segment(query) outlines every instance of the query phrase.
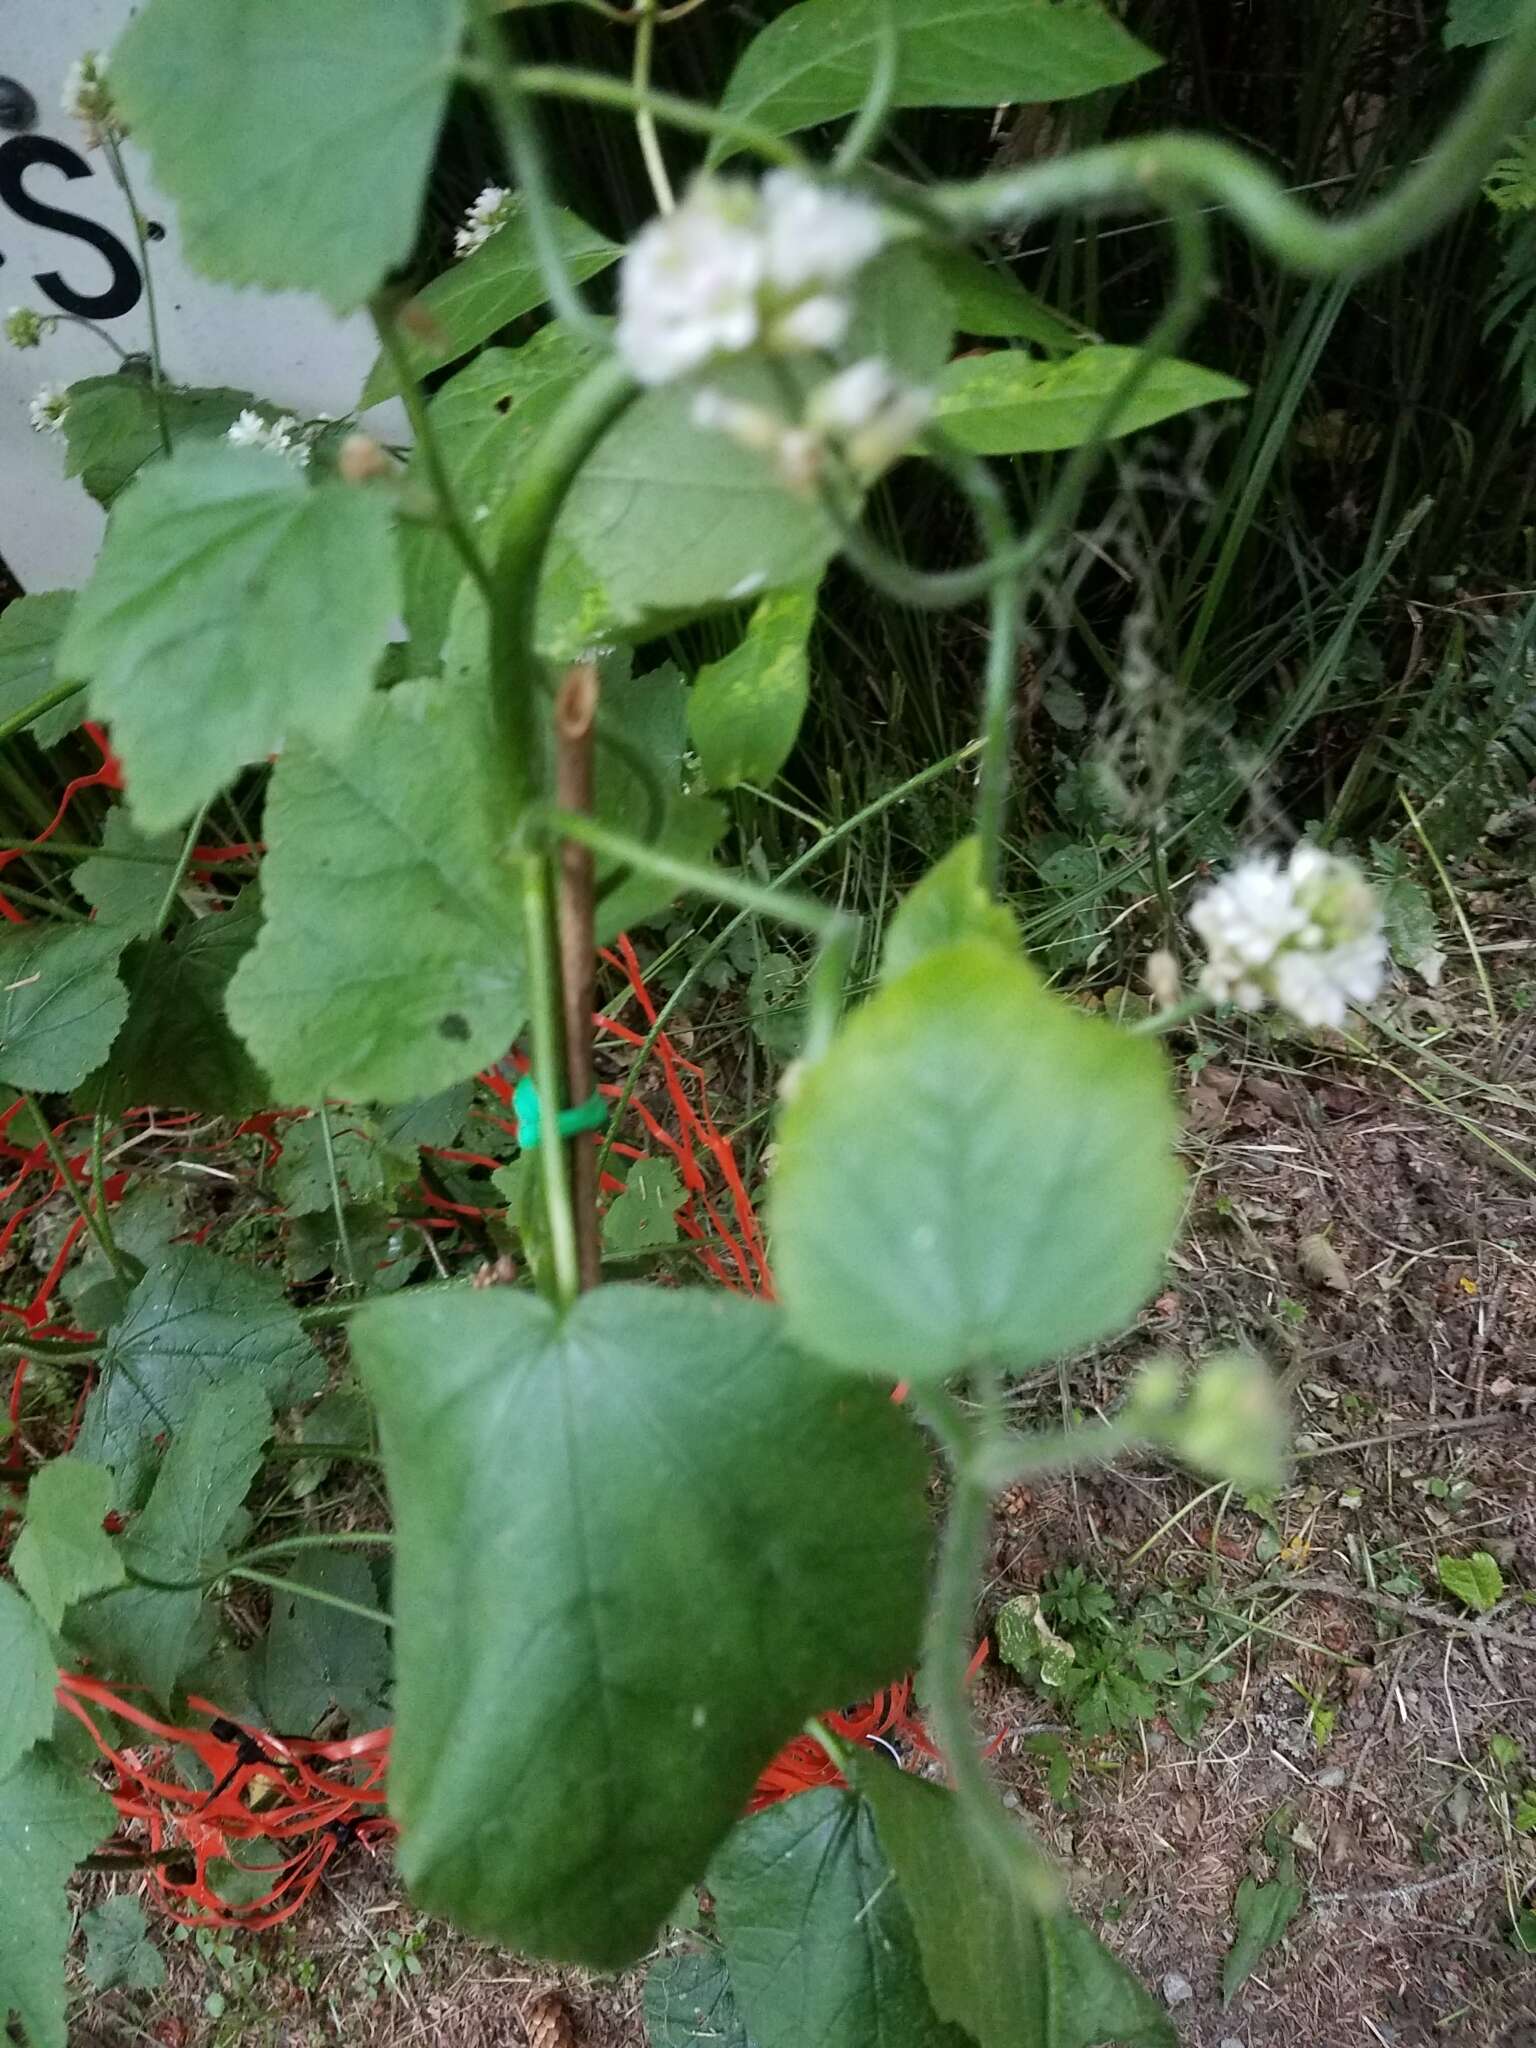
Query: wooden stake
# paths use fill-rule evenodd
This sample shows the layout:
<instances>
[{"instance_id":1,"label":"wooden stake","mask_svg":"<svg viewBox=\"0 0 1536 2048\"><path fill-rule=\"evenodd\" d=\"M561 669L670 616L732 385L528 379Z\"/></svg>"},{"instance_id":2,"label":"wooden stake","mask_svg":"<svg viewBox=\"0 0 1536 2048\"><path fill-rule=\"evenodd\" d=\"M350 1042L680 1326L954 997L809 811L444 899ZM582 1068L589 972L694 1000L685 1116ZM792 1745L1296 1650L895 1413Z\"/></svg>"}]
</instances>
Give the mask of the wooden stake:
<instances>
[{"instance_id":1,"label":"wooden stake","mask_svg":"<svg viewBox=\"0 0 1536 2048\"><path fill-rule=\"evenodd\" d=\"M568 1103L575 1108L588 1100L594 1091L592 1028L596 981L594 866L591 851L567 839L561 843L558 860L558 921ZM600 684L597 665L584 661L565 671L555 700L556 796L559 808L586 816L592 812L594 792L594 736ZM580 1287L585 1291L599 1285L600 1243L597 1212L598 1135L585 1132L568 1141Z\"/></svg>"}]
</instances>

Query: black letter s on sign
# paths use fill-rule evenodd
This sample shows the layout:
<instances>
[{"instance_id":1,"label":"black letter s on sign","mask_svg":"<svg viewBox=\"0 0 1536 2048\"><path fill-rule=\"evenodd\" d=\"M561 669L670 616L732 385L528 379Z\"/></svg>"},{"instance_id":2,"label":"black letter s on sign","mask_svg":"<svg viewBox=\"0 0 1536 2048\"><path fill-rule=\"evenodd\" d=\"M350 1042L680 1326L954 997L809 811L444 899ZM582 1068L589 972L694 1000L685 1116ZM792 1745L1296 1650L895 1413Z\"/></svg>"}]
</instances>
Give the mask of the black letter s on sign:
<instances>
[{"instance_id":1,"label":"black letter s on sign","mask_svg":"<svg viewBox=\"0 0 1536 2048\"><path fill-rule=\"evenodd\" d=\"M41 201L25 191L24 174L35 163L47 164L71 180L92 176L90 168L76 152L45 136L14 136L0 144L0 201L25 222L79 239L97 251L111 269L111 283L103 293L86 294L75 291L56 270L35 275L34 281L60 311L97 320L116 318L132 310L142 296L142 280L133 259L120 241L96 222Z\"/></svg>"}]
</instances>

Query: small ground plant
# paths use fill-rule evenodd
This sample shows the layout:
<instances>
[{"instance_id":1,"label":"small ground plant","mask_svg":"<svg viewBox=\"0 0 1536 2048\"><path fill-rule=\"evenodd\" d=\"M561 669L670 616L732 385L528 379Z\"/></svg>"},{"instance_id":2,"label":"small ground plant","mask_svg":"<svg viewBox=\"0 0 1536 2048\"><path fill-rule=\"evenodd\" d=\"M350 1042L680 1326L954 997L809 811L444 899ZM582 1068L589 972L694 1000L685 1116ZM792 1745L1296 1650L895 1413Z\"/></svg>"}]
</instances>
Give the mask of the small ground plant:
<instances>
[{"instance_id":1,"label":"small ground plant","mask_svg":"<svg viewBox=\"0 0 1536 2048\"><path fill-rule=\"evenodd\" d=\"M1336 279L1393 261L1462 206L1536 99L1536 0L1523 10L1429 156L1367 210L1323 220L1224 142L1166 133L931 186L880 169L873 156L893 108L1061 97L1128 82L1157 61L1097 0L978 1L973 36L918 0L804 0L761 30L714 107L650 88L655 7L637 5L632 80L518 61L516 12L489 0L146 0L115 51L81 61L70 100L121 178L131 133L209 276L372 310L380 347L358 411L397 398L412 434L299 418L262 394L180 387L168 331L147 364L38 395L35 418L112 516L91 582L6 614L32 683L0 731L88 731L127 798L72 876L79 902L20 904L0 948L0 1066L18 1139L55 1160L92 1249L71 1272L71 1325L20 1315L6 1355L85 1394L69 1454L8 1468L27 1496L0 1607L0 2003L40 2048L63 2048L66 1878L87 1857L154 1868L173 1897L188 1851L159 1834L143 1769L114 1810L92 1773L201 1715L185 1834L272 1806L322 1866L344 1841L388 1838L419 1907L530 1956L613 1970L642 1958L692 1887L708 1886L719 1947L674 1962L647 2001L660 2039L684 2011L767 2048L1069 2048L1170 2039L1168 2015L1067 1907L1063 1879L994 1792L966 1704L978 1577L992 1496L1026 1478L1152 1444L1243 1490L1278 1484L1285 1424L1264 1367L1245 1355L1145 1366L1117 1414L1027 1436L1006 1424L1004 1384L1124 1327L1157 1286L1183 1201L1165 1033L1219 1002L1331 1027L1378 990L1388 954L1380 902L1352 862L1313 846L1248 856L1197 898L1198 982L1158 955L1146 1014L1092 1017L1046 984L1000 895L1022 633L1108 440L1243 389L1178 354L1205 299L1214 211L1287 269ZM821 576L836 556L899 606L985 612L975 828L906 895L870 957L841 910L721 860L725 793L772 780L801 729ZM748 979L763 1043L792 1059L775 1109L769 1221L774 1300L603 1276L669 1250L680 1184L637 1163L603 1223L592 1026L596 954L683 898L734 913L714 956ZM1201 1712L1226 1642L1153 1594L1128 1615L1071 1568L1049 1581L1014 1648L1087 1735ZM273 1174L291 1220L275 1275L259 1218L215 1251L105 1160L114 1121L146 1102L247 1121L310 1111ZM1075 208L1155 215L1172 252L1168 307L1139 349L1092 343L982 259L985 236ZM637 122L658 212L622 251L553 203L534 116L542 97L602 103ZM413 297L388 281L411 247L434 137L458 88L496 123L516 188L481 195L449 272ZM432 1197L486 1233L482 1286L434 1274L374 1230L427 1144L472 1156L494 1185L439 1176ZM929 570L891 553L864 511L881 478L913 460L976 536L973 560ZM269 1467L294 1463L296 1507L340 1459L383 1464L389 1530L258 1531ZM943 1780L897 1769L827 1718L915 1667ZM261 797L259 882L188 905L211 807ZM763 1766L808 1734L839 1780L742 1818ZM280 1918L271 1857L197 1855L195 1884ZM732 623L726 650L686 678L655 644L708 614ZM270 1600L267 1634L236 1657L220 1623L229 1587ZM462 1144L477 1075L512 1112L481 1145ZM62 1158L47 1098L89 1122L83 1167ZM1038 458L1031 519L998 457ZM409 1941L367 1978L382 1996L413 1974ZM946 1466L946 1519L933 1564L929 1478ZM210 1934L224 2001L251 1989ZM10 338L39 347L51 317L21 311ZM957 354L957 335L1034 346ZM765 949L725 950L748 919ZM839 130L830 157L792 139ZM611 311L584 289L614 271Z\"/></svg>"}]
</instances>

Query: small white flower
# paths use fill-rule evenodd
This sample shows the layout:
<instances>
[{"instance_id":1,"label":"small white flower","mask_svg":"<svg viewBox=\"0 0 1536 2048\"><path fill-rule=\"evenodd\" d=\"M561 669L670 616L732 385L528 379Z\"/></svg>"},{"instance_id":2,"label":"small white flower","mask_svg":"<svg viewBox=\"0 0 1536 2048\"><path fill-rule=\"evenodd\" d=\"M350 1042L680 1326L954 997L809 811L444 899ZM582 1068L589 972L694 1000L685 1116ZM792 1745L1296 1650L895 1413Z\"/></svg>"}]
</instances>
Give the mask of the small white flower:
<instances>
[{"instance_id":1,"label":"small white flower","mask_svg":"<svg viewBox=\"0 0 1536 2048\"><path fill-rule=\"evenodd\" d=\"M797 353L831 350L843 340L851 320L852 308L847 299L831 293L820 293L768 318L764 339L774 353Z\"/></svg>"},{"instance_id":2,"label":"small white flower","mask_svg":"<svg viewBox=\"0 0 1536 2048\"><path fill-rule=\"evenodd\" d=\"M310 458L310 449L298 420L289 414L269 423L253 409L244 409L227 431L226 438L233 446L257 449L282 456L299 468L306 467Z\"/></svg>"},{"instance_id":3,"label":"small white flower","mask_svg":"<svg viewBox=\"0 0 1536 2048\"><path fill-rule=\"evenodd\" d=\"M760 186L768 282L777 292L788 294L847 283L883 247L884 231L879 211L862 198L821 187L794 170L780 169L767 174Z\"/></svg>"},{"instance_id":4,"label":"small white flower","mask_svg":"<svg viewBox=\"0 0 1536 2048\"><path fill-rule=\"evenodd\" d=\"M463 224L455 232L455 254L460 260L483 246L512 216L516 208L515 195L506 188L488 185L466 211Z\"/></svg>"},{"instance_id":5,"label":"small white flower","mask_svg":"<svg viewBox=\"0 0 1536 2048\"><path fill-rule=\"evenodd\" d=\"M1206 946L1209 959L1200 983L1209 995L1253 1012L1272 1000L1306 1026L1339 1028L1350 1002L1367 1003L1379 992L1387 968L1388 950L1378 899L1354 863L1303 844L1284 866L1273 855L1250 856L1198 898L1189 912L1189 921Z\"/></svg>"},{"instance_id":6,"label":"small white flower","mask_svg":"<svg viewBox=\"0 0 1536 2048\"><path fill-rule=\"evenodd\" d=\"M812 394L807 409L808 424L838 443L846 461L861 479L873 480L908 448L932 414L932 393L902 382L880 358L865 358L824 381Z\"/></svg>"},{"instance_id":7,"label":"small white flower","mask_svg":"<svg viewBox=\"0 0 1536 2048\"><path fill-rule=\"evenodd\" d=\"M819 187L796 173L775 172L756 189L738 179L700 178L677 210L648 224L629 247L621 274L618 346L639 382L654 385L672 381L716 358L762 346L772 352L801 353L835 348L847 332L852 310L844 287L884 240L880 214L865 201Z\"/></svg>"},{"instance_id":8,"label":"small white flower","mask_svg":"<svg viewBox=\"0 0 1536 2048\"><path fill-rule=\"evenodd\" d=\"M625 256L621 276L617 345L639 382L655 385L679 378L717 355L741 353L758 339L760 330L758 296L763 280L764 254L755 221L755 194L741 181L700 179L674 213L654 219L638 235Z\"/></svg>"},{"instance_id":9,"label":"small white flower","mask_svg":"<svg viewBox=\"0 0 1536 2048\"><path fill-rule=\"evenodd\" d=\"M56 433L62 430L69 407L69 395L67 386L55 383L41 386L29 402L29 416L32 430L37 433Z\"/></svg>"},{"instance_id":10,"label":"small white flower","mask_svg":"<svg viewBox=\"0 0 1536 2048\"><path fill-rule=\"evenodd\" d=\"M123 133L116 119L110 87L100 53L88 50L73 62L67 74L61 97L62 110L85 126L90 146L97 146L106 135Z\"/></svg>"}]
</instances>

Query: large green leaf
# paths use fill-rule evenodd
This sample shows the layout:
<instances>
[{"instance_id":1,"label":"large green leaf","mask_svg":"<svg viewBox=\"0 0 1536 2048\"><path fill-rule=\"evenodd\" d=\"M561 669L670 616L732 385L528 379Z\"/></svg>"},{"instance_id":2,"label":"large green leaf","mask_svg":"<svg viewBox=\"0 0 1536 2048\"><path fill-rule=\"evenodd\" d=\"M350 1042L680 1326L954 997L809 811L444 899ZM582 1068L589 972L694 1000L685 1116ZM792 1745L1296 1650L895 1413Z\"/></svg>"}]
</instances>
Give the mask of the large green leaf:
<instances>
[{"instance_id":1,"label":"large green leaf","mask_svg":"<svg viewBox=\"0 0 1536 2048\"><path fill-rule=\"evenodd\" d=\"M688 724L707 786L726 790L745 782L770 783L783 766L798 733L809 694L809 639L816 612L816 590L810 586L772 593L757 605L741 642L729 654L701 669L688 699Z\"/></svg>"},{"instance_id":2,"label":"large green leaf","mask_svg":"<svg viewBox=\"0 0 1536 2048\"><path fill-rule=\"evenodd\" d=\"M252 393L231 388L163 388L158 404L152 386L142 373L121 373L81 380L71 386L63 425L68 447L64 474L80 477L86 491L107 507L147 463L163 455L160 406L174 447L194 438L209 440L223 435L242 411L258 403Z\"/></svg>"},{"instance_id":3,"label":"large green leaf","mask_svg":"<svg viewBox=\"0 0 1536 2048\"><path fill-rule=\"evenodd\" d=\"M238 285L312 290L343 311L359 304L412 248L424 186L458 56L463 0L391 0L385 18L373 0L266 0L239 6L208 5L206 0L149 0L112 51L113 89L138 140L149 149L157 185L176 202L188 260L208 275Z\"/></svg>"},{"instance_id":4,"label":"large green leaf","mask_svg":"<svg viewBox=\"0 0 1536 2048\"><path fill-rule=\"evenodd\" d=\"M28 1487L26 1522L11 1559L15 1577L49 1628L57 1631L67 1608L82 1599L123 1584L126 1572L118 1549L104 1529L104 1519L112 1506L113 1477L106 1469L70 1456L52 1460L34 1475Z\"/></svg>"},{"instance_id":5,"label":"large green leaf","mask_svg":"<svg viewBox=\"0 0 1536 2048\"><path fill-rule=\"evenodd\" d=\"M1125 1324L1155 1284L1178 1217L1181 1179L1171 1151L1176 1126L1164 1059L1155 1045L1081 1013L1045 989L1027 963L987 939L968 939L928 954L854 1014L827 1055L805 1073L783 1119L771 1197L776 1278L798 1340L828 1359L879 1374L931 1382L987 1360L1020 1369L1101 1338Z\"/></svg>"},{"instance_id":6,"label":"large green leaf","mask_svg":"<svg viewBox=\"0 0 1536 2048\"><path fill-rule=\"evenodd\" d=\"M1512 32L1522 8L1523 0L1450 0L1442 35L1446 47L1476 46L1499 39Z\"/></svg>"},{"instance_id":7,"label":"large green leaf","mask_svg":"<svg viewBox=\"0 0 1536 2048\"><path fill-rule=\"evenodd\" d=\"M979 106L1060 100L1131 81L1160 62L1095 0L888 0L899 40L895 106ZM785 134L851 113L863 104L877 66L882 24L882 0L802 0L769 23L746 49L724 91L721 112Z\"/></svg>"},{"instance_id":8,"label":"large green leaf","mask_svg":"<svg viewBox=\"0 0 1536 2048\"><path fill-rule=\"evenodd\" d=\"M125 806L115 805L105 819L100 838L101 850L80 861L71 874L71 884L106 924L126 927L135 934L152 931L171 884L177 873L183 835L170 832L148 839L133 825ZM139 1096L140 1101L156 1099L151 1096Z\"/></svg>"},{"instance_id":9,"label":"large green leaf","mask_svg":"<svg viewBox=\"0 0 1536 2048\"><path fill-rule=\"evenodd\" d=\"M382 1726L390 1669L387 1634L381 1625L309 1597L305 1589L368 1608L378 1607L378 1593L369 1567L361 1551L342 1549L300 1556L285 1575L290 1590L274 1591L269 1633L251 1661L250 1680L269 1728L288 1734L309 1735L329 1713L339 1709L355 1730Z\"/></svg>"},{"instance_id":10,"label":"large green leaf","mask_svg":"<svg viewBox=\"0 0 1536 2048\"><path fill-rule=\"evenodd\" d=\"M676 858L704 864L718 841L726 823L721 804L683 791L682 782L687 734L687 686L674 664L668 663L639 677L619 673L606 680L599 711L594 807L602 822L653 843ZM600 943L648 920L677 898L677 885L600 857L595 865L598 890L597 931ZM651 816L651 801L636 774L606 741L621 736L646 761L663 803L659 825ZM622 666L625 654L608 663L609 670Z\"/></svg>"},{"instance_id":11,"label":"large green leaf","mask_svg":"<svg viewBox=\"0 0 1536 2048\"><path fill-rule=\"evenodd\" d=\"M735 1997L758 2048L968 2048L968 2036L939 2020L929 1999L910 1917L881 1846L868 1804L850 1792L827 1786L769 1808L738 1825L710 1866L709 1876Z\"/></svg>"},{"instance_id":12,"label":"large green leaf","mask_svg":"<svg viewBox=\"0 0 1536 2048\"><path fill-rule=\"evenodd\" d=\"M109 1799L78 1770L68 1770L46 1749L37 1749L0 1781L0 1950L0 2023L11 2012L19 2017L29 2048L68 2048L64 1960L72 1921L65 1885L72 1868L111 1834L116 1815Z\"/></svg>"},{"instance_id":13,"label":"large green leaf","mask_svg":"<svg viewBox=\"0 0 1536 2048\"><path fill-rule=\"evenodd\" d=\"M464 355L526 313L546 302L547 290L533 237L520 201L514 198L514 214L487 242L440 275L417 296L412 308L415 318L402 336L408 364L419 379ZM551 221L571 274L578 282L605 270L623 253L619 247L570 212L554 207ZM383 356L373 365L358 403L364 410L399 391L398 379Z\"/></svg>"},{"instance_id":14,"label":"large green leaf","mask_svg":"<svg viewBox=\"0 0 1536 2048\"><path fill-rule=\"evenodd\" d=\"M53 1720L56 1667L47 1627L29 1601L6 1582L0 1579L0 1779L37 1743L49 1735Z\"/></svg>"},{"instance_id":15,"label":"large green leaf","mask_svg":"<svg viewBox=\"0 0 1536 2048\"><path fill-rule=\"evenodd\" d=\"M1023 287L1009 271L983 259L968 247L936 244L923 246L924 261L935 274L948 297L952 323L968 336L1026 339L1053 355L1078 350L1086 337L1081 328Z\"/></svg>"},{"instance_id":16,"label":"large green leaf","mask_svg":"<svg viewBox=\"0 0 1536 2048\"><path fill-rule=\"evenodd\" d=\"M1016 949L1020 935L1012 914L992 898L981 882L981 846L973 835L957 843L900 902L890 923L882 955L881 976L887 982L898 978L927 955L967 938L989 938L1005 949Z\"/></svg>"},{"instance_id":17,"label":"large green leaf","mask_svg":"<svg viewBox=\"0 0 1536 2048\"><path fill-rule=\"evenodd\" d=\"M1021 1835L1018 1870L1006 1869L990 1843L973 1836L952 1793L861 1752L850 1763L854 1782L873 1807L880 1843L895 1872L916 1932L929 1994L939 2015L965 2029L984 2048L1096 2048L1115 2042L1130 2048L1172 2048L1176 2038L1167 2017L1130 1973L1070 1913L1043 1913L1034 1901Z\"/></svg>"},{"instance_id":18,"label":"large green leaf","mask_svg":"<svg viewBox=\"0 0 1536 2048\"><path fill-rule=\"evenodd\" d=\"M554 323L516 349L489 348L445 384L430 400L429 415L458 498L480 528L515 483L525 452L596 358L590 344ZM432 660L446 632L455 595L465 572L453 543L436 527L417 524L399 529L405 616L413 649Z\"/></svg>"},{"instance_id":19,"label":"large green leaf","mask_svg":"<svg viewBox=\"0 0 1536 2048\"><path fill-rule=\"evenodd\" d=\"M645 393L611 429L578 474L557 528L554 553L541 598L539 644L554 654L573 653L605 636L643 637L651 628L754 596L767 588L813 582L837 546L836 530L818 504L787 492L767 458L742 448L720 432L693 426L689 391L670 388ZM711 380L735 395L782 409L782 399L766 370L739 365Z\"/></svg>"},{"instance_id":20,"label":"large green leaf","mask_svg":"<svg viewBox=\"0 0 1536 2048\"><path fill-rule=\"evenodd\" d=\"M161 1587L133 1584L73 1609L68 1634L83 1645L98 1666L148 1686L157 1700L168 1701L180 1677L208 1651L215 1624L202 1589L165 1590L213 1573L228 1557L223 1542L261 1463L263 1447L271 1430L271 1412L258 1378L204 1389L167 1451L147 1503L123 1544L128 1571L165 1583Z\"/></svg>"},{"instance_id":21,"label":"large green leaf","mask_svg":"<svg viewBox=\"0 0 1536 2048\"><path fill-rule=\"evenodd\" d=\"M755 2048L740 2017L723 1955L716 1948L687 1950L660 1958L647 1972L642 1998L649 2048L738 2048Z\"/></svg>"},{"instance_id":22,"label":"large green leaf","mask_svg":"<svg viewBox=\"0 0 1536 2048\"><path fill-rule=\"evenodd\" d=\"M123 1989L153 1991L164 1985L166 1972L163 1958L150 1937L144 1912L137 1899L127 1894L110 1895L82 1916L81 1929L87 1944L84 1966L88 1979L97 1990Z\"/></svg>"},{"instance_id":23,"label":"large green leaf","mask_svg":"<svg viewBox=\"0 0 1536 2048\"><path fill-rule=\"evenodd\" d=\"M20 714L50 691L60 679L55 664L57 650L67 624L76 593L62 589L12 598L0 614L0 724ZM84 690L32 721L27 729L44 748L53 746L78 724L85 711Z\"/></svg>"},{"instance_id":24,"label":"large green leaf","mask_svg":"<svg viewBox=\"0 0 1536 2048\"><path fill-rule=\"evenodd\" d=\"M1096 345L1047 363L1020 351L999 351L959 358L946 367L938 387L938 418L950 437L971 452L992 455L1060 450L1080 446L1094 433L1103 405L1137 360L1136 349ZM1112 427L1111 439L1124 436L1201 405L1244 397L1248 388L1230 377L1175 359L1162 359L1154 365Z\"/></svg>"},{"instance_id":25,"label":"large green leaf","mask_svg":"<svg viewBox=\"0 0 1536 2048\"><path fill-rule=\"evenodd\" d=\"M57 1093L74 1088L105 1059L127 1015L128 997L116 971L129 931L96 925L37 925L0 932L0 1079L17 1088Z\"/></svg>"},{"instance_id":26,"label":"large green leaf","mask_svg":"<svg viewBox=\"0 0 1536 2048\"><path fill-rule=\"evenodd\" d=\"M182 1430L210 1389L231 1397L241 1384L258 1391L272 1406L282 1406L319 1391L320 1359L273 1275L220 1256L196 1244L173 1247L131 1291L122 1319L111 1330L102 1358L101 1377L86 1406L78 1447L82 1457L113 1468L120 1502L136 1497L149 1467L155 1438Z\"/></svg>"},{"instance_id":27,"label":"large green leaf","mask_svg":"<svg viewBox=\"0 0 1536 2048\"><path fill-rule=\"evenodd\" d=\"M876 356L907 381L924 387L931 384L950 355L956 323L948 288L939 278L927 248L902 240L887 247L865 266L857 281L852 320L843 351L850 361Z\"/></svg>"},{"instance_id":28,"label":"large green leaf","mask_svg":"<svg viewBox=\"0 0 1536 2048\"><path fill-rule=\"evenodd\" d=\"M512 825L496 774L499 757L484 693L468 684L411 682L371 700L349 747L330 754L300 742L289 747L272 778L265 811L264 924L258 943L236 972L227 1000L230 1018L284 1099L315 1102L326 1094L398 1102L434 1093L499 1058L524 1023L521 920L512 874L501 858Z\"/></svg>"},{"instance_id":29,"label":"large green leaf","mask_svg":"<svg viewBox=\"0 0 1536 2048\"><path fill-rule=\"evenodd\" d=\"M402 1298L361 1311L353 1336L377 1408L396 1523L397 1719L391 1762L391 1805L402 1823L401 1868L422 1906L526 1952L614 1968L646 1952L662 1919L740 1813L760 1769L816 1706L857 1697L904 1667L914 1651L928 1546L921 1446L901 1414L872 1389L832 1387L786 1343L776 1311L738 1297L635 1286L587 1293L562 1317L534 1295L500 1289Z\"/></svg>"},{"instance_id":30,"label":"large green leaf","mask_svg":"<svg viewBox=\"0 0 1536 2048\"><path fill-rule=\"evenodd\" d=\"M113 1114L146 1102L213 1115L241 1116L271 1105L271 1087L227 1021L224 1001L232 976L256 940L260 926L260 892L252 885L226 910L213 911L182 926L170 939L152 941L131 953L125 967L134 989L128 1018L92 1098Z\"/></svg>"},{"instance_id":31,"label":"large green leaf","mask_svg":"<svg viewBox=\"0 0 1536 2048\"><path fill-rule=\"evenodd\" d=\"M271 452L225 447L193 447L144 473L117 505L94 577L78 598L59 658L67 669L90 677L92 713L110 723L127 772L135 821L148 832L186 821L242 767L273 752L297 734L339 745L358 719L398 605L397 572L388 512L378 495L334 481L312 486L285 459Z\"/></svg>"}]
</instances>

